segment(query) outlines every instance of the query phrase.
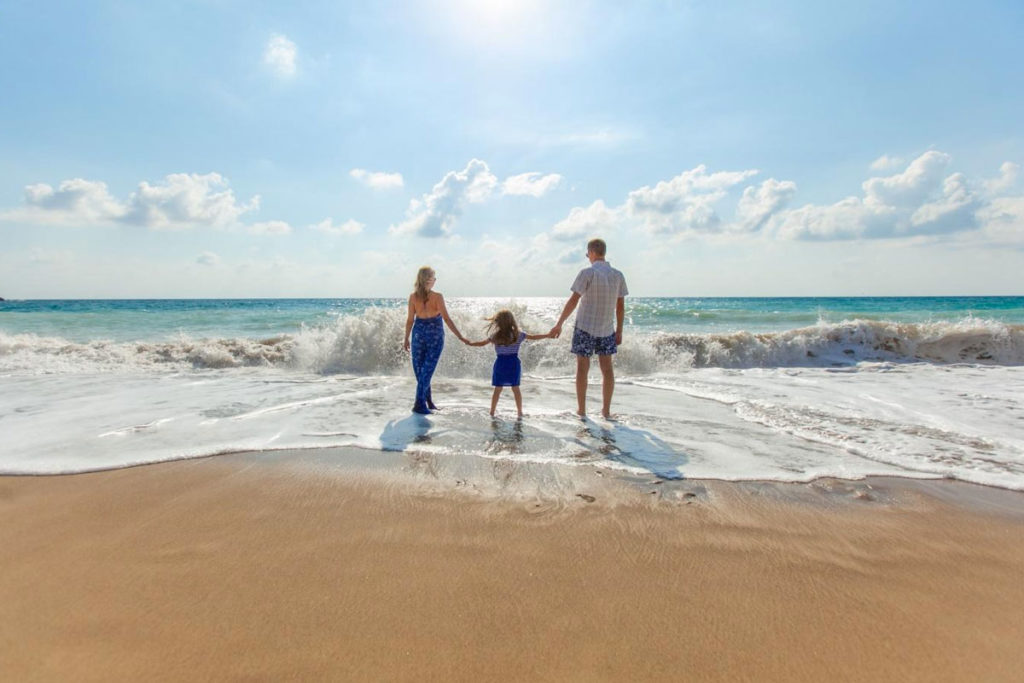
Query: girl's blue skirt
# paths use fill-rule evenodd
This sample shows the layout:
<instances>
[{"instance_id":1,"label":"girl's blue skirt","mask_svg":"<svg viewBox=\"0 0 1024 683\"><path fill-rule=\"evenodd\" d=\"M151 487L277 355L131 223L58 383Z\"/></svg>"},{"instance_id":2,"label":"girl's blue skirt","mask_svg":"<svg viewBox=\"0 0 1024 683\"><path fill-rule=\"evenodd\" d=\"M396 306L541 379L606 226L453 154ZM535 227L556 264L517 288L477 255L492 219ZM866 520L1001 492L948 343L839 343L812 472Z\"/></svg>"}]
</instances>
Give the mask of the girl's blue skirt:
<instances>
[{"instance_id":1,"label":"girl's blue skirt","mask_svg":"<svg viewBox=\"0 0 1024 683\"><path fill-rule=\"evenodd\" d=\"M517 355L503 355L497 357L493 366L492 379L492 386L519 386L521 378L521 362Z\"/></svg>"}]
</instances>

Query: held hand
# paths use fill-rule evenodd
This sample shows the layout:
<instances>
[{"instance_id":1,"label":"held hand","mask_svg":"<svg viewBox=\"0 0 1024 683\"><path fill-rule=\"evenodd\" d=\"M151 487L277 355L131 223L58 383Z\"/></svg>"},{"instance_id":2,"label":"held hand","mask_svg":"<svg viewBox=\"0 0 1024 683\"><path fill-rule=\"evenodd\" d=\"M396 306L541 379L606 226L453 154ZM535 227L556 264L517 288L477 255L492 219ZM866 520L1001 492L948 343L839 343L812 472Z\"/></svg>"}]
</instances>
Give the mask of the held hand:
<instances>
[{"instance_id":1,"label":"held hand","mask_svg":"<svg viewBox=\"0 0 1024 683\"><path fill-rule=\"evenodd\" d=\"M551 338L558 338L561 333L561 324L557 324L550 330L549 334Z\"/></svg>"}]
</instances>

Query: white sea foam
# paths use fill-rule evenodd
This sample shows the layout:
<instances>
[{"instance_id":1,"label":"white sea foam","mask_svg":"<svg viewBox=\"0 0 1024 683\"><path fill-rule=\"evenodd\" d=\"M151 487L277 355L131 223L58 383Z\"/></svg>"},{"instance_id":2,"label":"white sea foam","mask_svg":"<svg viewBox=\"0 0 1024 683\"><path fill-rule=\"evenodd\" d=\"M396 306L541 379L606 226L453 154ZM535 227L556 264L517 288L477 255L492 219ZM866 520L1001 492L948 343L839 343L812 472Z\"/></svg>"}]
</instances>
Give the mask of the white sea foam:
<instances>
[{"instance_id":1,"label":"white sea foam","mask_svg":"<svg viewBox=\"0 0 1024 683\"><path fill-rule=\"evenodd\" d=\"M675 372L691 368L825 367L848 366L867 361L954 363L1024 366L1024 326L970 317L956 322L908 323L860 320L826 323L782 332L762 333L745 332L688 334L628 330L616 362L630 375ZM29 334L10 335L0 332L0 372L70 373L83 372L122 372L263 367L329 375L342 373L364 375L401 374L409 361L401 348L405 317L401 310L370 308L360 315L342 315L331 324L303 328L299 333L259 339L239 338L194 339L184 336L168 342L117 342L97 340L84 343ZM527 343L521 353L525 371L543 374L561 373L572 364L568 330L561 339ZM486 372L491 358L476 349L465 347L450 337L438 372L451 376L474 377ZM524 330L545 333L553 321L539 319L520 309L517 313ZM456 319L466 336L483 338L481 318L464 314Z\"/></svg>"},{"instance_id":2,"label":"white sea foam","mask_svg":"<svg viewBox=\"0 0 1024 683\"><path fill-rule=\"evenodd\" d=\"M408 414L414 384L407 355L400 349L406 315L400 309L372 308L269 339L180 337L158 342L73 341L29 334L0 334L0 473L39 474L86 471L245 450L348 447L594 466L646 476L804 481L822 476L859 477L876 474L954 478L1024 491L1024 327L971 317L955 322L907 323L859 320L819 324L783 332L681 334L630 329L616 359L619 382L614 403L619 420L580 422L572 413L575 401L568 328L562 339L529 342L523 346L525 419L521 424L488 418L492 350L465 347L450 336L434 381L434 393L447 409L427 418ZM489 304L455 313L458 325L470 338L482 338L483 316ZM524 330L547 331L557 310L529 311L519 306L515 312Z\"/></svg>"},{"instance_id":3,"label":"white sea foam","mask_svg":"<svg viewBox=\"0 0 1024 683\"><path fill-rule=\"evenodd\" d=\"M158 373L6 375L0 395L0 473L41 474L84 471L245 450L342 447L582 465L663 477L804 481L823 476L854 478L878 474L918 477L947 477L1024 491L1024 367L867 363L838 372L831 368L705 369L631 377L622 372L614 401L618 420L580 422L572 413L575 401L572 377L545 378L528 373L522 384L527 417L520 425L512 422L510 397L500 407L505 419L493 422L487 414L491 386L485 377L474 379L437 375L433 391L445 410L427 418L407 412L415 384L409 375L323 375L257 368Z\"/></svg>"}]
</instances>

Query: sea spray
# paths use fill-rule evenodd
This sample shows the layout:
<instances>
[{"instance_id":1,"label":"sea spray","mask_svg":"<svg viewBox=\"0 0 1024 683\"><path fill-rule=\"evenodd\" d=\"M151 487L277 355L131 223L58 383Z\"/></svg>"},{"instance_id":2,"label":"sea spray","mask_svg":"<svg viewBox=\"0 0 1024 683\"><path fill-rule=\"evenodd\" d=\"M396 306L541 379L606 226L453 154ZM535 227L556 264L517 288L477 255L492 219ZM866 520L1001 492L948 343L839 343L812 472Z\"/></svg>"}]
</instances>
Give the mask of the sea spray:
<instances>
[{"instance_id":1,"label":"sea spray","mask_svg":"<svg viewBox=\"0 0 1024 683\"><path fill-rule=\"evenodd\" d=\"M632 375L681 372L691 368L835 367L866 362L892 362L961 363L1011 366L1024 364L1024 326L967 316L955 322L914 323L862 320L825 323L779 332L680 333L654 332L627 328L616 361L621 373ZM303 326L299 332L258 339L240 338L192 339L185 335L167 342L117 342L97 340L79 344L62 338L0 333L0 370L44 373L117 372L146 369L159 370L251 368L256 367L282 368L321 374L381 375L406 374L409 361L402 348L406 313L398 309L370 308L357 315L340 315L330 322ZM560 339L528 342L520 352L525 372L546 375L571 373L575 363L569 349L571 326L567 326ZM486 349L465 347L449 333L439 369L440 376L474 377L487 374L493 359ZM464 335L471 338L483 338L483 319L460 312L452 316ZM546 332L552 323L520 310L520 326L532 332Z\"/></svg>"}]
</instances>

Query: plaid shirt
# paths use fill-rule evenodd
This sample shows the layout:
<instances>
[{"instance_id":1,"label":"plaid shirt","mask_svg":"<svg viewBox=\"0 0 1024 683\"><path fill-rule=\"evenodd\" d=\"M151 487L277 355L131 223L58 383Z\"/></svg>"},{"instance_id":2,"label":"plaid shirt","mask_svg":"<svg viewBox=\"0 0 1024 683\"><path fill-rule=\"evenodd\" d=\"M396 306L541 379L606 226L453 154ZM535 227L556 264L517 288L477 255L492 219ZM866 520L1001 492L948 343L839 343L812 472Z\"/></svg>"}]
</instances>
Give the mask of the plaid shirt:
<instances>
[{"instance_id":1,"label":"plaid shirt","mask_svg":"<svg viewBox=\"0 0 1024 683\"><path fill-rule=\"evenodd\" d=\"M575 327L596 337L606 337L616 332L616 323L615 312L618 298L626 296L628 292L624 275L605 261L594 261L592 265L580 271L572 285L571 291L582 296L577 310Z\"/></svg>"}]
</instances>

